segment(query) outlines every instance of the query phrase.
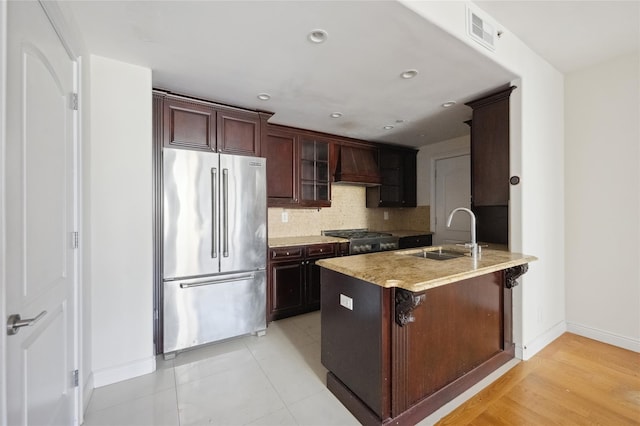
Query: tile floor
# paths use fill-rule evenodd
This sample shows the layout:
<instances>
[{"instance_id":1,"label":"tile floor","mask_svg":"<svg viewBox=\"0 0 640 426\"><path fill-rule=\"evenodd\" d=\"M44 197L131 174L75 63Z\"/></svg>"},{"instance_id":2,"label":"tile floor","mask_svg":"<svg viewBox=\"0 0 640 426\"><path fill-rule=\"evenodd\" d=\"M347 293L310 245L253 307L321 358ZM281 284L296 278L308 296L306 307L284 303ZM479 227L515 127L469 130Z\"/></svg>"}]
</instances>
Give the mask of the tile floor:
<instances>
[{"instance_id":1,"label":"tile floor","mask_svg":"<svg viewBox=\"0 0 640 426\"><path fill-rule=\"evenodd\" d=\"M247 336L181 353L173 360L166 361L158 357L157 372L94 390L85 414L85 425L140 425L332 425L355 425L360 424L326 388L326 370L320 363L320 313L316 312L270 323L265 337Z\"/></svg>"},{"instance_id":2,"label":"tile floor","mask_svg":"<svg viewBox=\"0 0 640 426\"><path fill-rule=\"evenodd\" d=\"M165 361L158 356L156 372L94 390L85 413L84 426L105 425L111 426L202 425L358 425L359 423L326 388L326 370L320 363L320 311L274 322L269 325L266 336L247 336L181 353L173 360ZM420 422L419 426L432 425L517 364L519 360L513 360Z\"/></svg>"}]
</instances>

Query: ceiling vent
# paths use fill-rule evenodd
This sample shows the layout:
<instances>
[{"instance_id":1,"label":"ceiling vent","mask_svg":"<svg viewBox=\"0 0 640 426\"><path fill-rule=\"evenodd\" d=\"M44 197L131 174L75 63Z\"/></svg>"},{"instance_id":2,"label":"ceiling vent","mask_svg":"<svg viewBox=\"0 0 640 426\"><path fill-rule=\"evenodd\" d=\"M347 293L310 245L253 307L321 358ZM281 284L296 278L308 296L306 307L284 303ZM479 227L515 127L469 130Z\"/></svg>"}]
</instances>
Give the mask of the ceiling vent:
<instances>
[{"instance_id":1,"label":"ceiling vent","mask_svg":"<svg viewBox=\"0 0 640 426\"><path fill-rule=\"evenodd\" d=\"M488 21L470 8L471 7L467 7L467 31L471 38L491 51L495 51L495 41L497 37L496 25Z\"/></svg>"}]
</instances>

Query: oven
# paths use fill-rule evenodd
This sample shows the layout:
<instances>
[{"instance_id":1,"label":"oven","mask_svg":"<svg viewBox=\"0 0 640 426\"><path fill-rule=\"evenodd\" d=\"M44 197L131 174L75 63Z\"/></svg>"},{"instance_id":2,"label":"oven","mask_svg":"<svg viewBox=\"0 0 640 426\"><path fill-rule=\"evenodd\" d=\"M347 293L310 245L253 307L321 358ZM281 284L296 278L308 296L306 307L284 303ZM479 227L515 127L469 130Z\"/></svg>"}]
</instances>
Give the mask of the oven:
<instances>
[{"instance_id":1,"label":"oven","mask_svg":"<svg viewBox=\"0 0 640 426\"><path fill-rule=\"evenodd\" d=\"M366 229L347 229L345 230L328 230L322 231L322 235L348 239L349 241L349 253L350 255L392 250L397 250L399 247L399 238L388 233L373 231Z\"/></svg>"}]
</instances>

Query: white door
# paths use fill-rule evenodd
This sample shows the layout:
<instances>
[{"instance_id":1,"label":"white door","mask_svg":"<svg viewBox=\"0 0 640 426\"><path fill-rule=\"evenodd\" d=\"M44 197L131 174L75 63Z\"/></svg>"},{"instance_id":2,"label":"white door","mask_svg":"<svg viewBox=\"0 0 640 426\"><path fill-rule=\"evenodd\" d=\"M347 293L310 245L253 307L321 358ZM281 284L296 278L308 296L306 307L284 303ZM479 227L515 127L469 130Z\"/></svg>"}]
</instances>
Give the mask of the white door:
<instances>
[{"instance_id":1,"label":"white door","mask_svg":"<svg viewBox=\"0 0 640 426\"><path fill-rule=\"evenodd\" d=\"M77 389L73 385L73 372L77 363L75 335L77 255L73 240L76 222L75 154L75 114L69 102L74 88L75 64L69 57L38 2L10 0L7 4L7 55L6 152L4 171L6 210L6 300L5 311L7 315L18 314L24 319L39 318L34 324L20 328L16 334L8 335L10 318L5 318L6 348L6 393L7 421L9 425L72 425L76 420Z\"/></svg>"},{"instance_id":2,"label":"white door","mask_svg":"<svg viewBox=\"0 0 640 426\"><path fill-rule=\"evenodd\" d=\"M450 228L446 227L447 218L451 211L458 207L470 208L470 155L464 155L435 160L435 197L436 227L434 235L434 245L457 243L462 243L470 241L470 219L468 215L457 213L454 217Z\"/></svg>"}]
</instances>

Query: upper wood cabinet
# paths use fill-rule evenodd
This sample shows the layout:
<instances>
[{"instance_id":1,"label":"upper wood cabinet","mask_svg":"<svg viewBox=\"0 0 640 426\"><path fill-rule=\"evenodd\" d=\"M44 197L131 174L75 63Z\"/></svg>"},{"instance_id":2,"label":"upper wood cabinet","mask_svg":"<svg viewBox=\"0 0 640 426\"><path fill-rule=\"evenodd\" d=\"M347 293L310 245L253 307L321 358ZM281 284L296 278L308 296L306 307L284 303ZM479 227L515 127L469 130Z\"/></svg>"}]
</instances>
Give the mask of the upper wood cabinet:
<instances>
[{"instance_id":1,"label":"upper wood cabinet","mask_svg":"<svg viewBox=\"0 0 640 426\"><path fill-rule=\"evenodd\" d=\"M261 128L259 114L255 112L225 107L218 104L160 92L153 92L163 97L162 117L153 117L163 122L163 146L187 149L253 156L260 156L260 134Z\"/></svg>"},{"instance_id":2,"label":"upper wood cabinet","mask_svg":"<svg viewBox=\"0 0 640 426\"><path fill-rule=\"evenodd\" d=\"M466 104L473 109L471 125L471 186L472 206L488 206L507 205L509 201L509 95L515 87L510 88Z\"/></svg>"},{"instance_id":3,"label":"upper wood cabinet","mask_svg":"<svg viewBox=\"0 0 640 426\"><path fill-rule=\"evenodd\" d=\"M382 185L367 188L367 207L415 207L417 203L416 196L416 159L417 151L410 149L401 149L389 147L381 147L379 150L379 157L378 162L382 179Z\"/></svg>"},{"instance_id":4,"label":"upper wood cabinet","mask_svg":"<svg viewBox=\"0 0 640 426\"><path fill-rule=\"evenodd\" d=\"M508 236L509 224L508 215L510 170L509 169L509 97L515 86L514 86L466 104L473 109L471 124L471 208L476 216L477 222L476 232L478 241L500 244L508 244Z\"/></svg>"},{"instance_id":5,"label":"upper wood cabinet","mask_svg":"<svg viewBox=\"0 0 640 426\"><path fill-rule=\"evenodd\" d=\"M216 111L212 106L206 103L194 100L177 98L172 96L168 96L164 98L163 116L164 130L164 146L171 147L205 151L216 151Z\"/></svg>"},{"instance_id":6,"label":"upper wood cabinet","mask_svg":"<svg viewBox=\"0 0 640 426\"><path fill-rule=\"evenodd\" d=\"M331 205L330 196L329 157L330 149L330 145L329 141L309 136L301 136L298 141L299 147L299 173L300 177L299 182L300 205L312 207L328 207Z\"/></svg>"},{"instance_id":7,"label":"upper wood cabinet","mask_svg":"<svg viewBox=\"0 0 640 426\"><path fill-rule=\"evenodd\" d=\"M260 121L257 113L226 110L217 110L217 127L218 151L224 153L236 154L254 156L260 156Z\"/></svg>"},{"instance_id":8,"label":"upper wood cabinet","mask_svg":"<svg viewBox=\"0 0 640 426\"><path fill-rule=\"evenodd\" d=\"M267 192L268 206L295 206L298 202L298 143L297 145L298 138L297 134L286 129L278 128L274 126L266 125L265 134L263 138L262 151L263 156L267 159Z\"/></svg>"},{"instance_id":9,"label":"upper wood cabinet","mask_svg":"<svg viewBox=\"0 0 640 426\"><path fill-rule=\"evenodd\" d=\"M327 207L331 206L330 195L331 155L332 151L331 141L320 137L312 132L298 130L290 128L267 124L265 127L262 148L263 155L267 160L267 194L269 207Z\"/></svg>"}]
</instances>

